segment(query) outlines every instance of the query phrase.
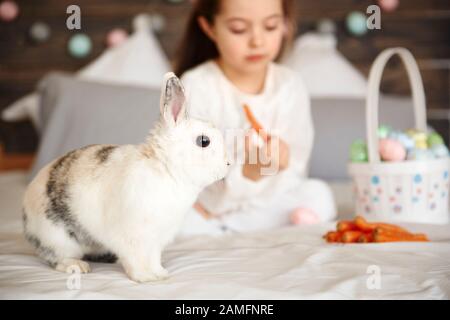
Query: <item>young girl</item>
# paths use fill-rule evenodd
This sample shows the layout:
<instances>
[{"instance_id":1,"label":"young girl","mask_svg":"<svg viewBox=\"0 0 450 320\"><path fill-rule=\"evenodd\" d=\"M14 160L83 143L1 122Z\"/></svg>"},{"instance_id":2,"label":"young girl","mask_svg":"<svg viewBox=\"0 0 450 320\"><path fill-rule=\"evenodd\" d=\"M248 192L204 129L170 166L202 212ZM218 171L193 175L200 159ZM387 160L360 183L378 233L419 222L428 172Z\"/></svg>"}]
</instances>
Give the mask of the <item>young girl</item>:
<instances>
[{"instance_id":1,"label":"young girl","mask_svg":"<svg viewBox=\"0 0 450 320\"><path fill-rule=\"evenodd\" d=\"M193 211L189 212L181 234L204 233L219 233L225 229L244 231L278 227L291 223L306 224L332 220L337 215L331 190L324 182L307 179L308 164L313 142L313 126L310 111L309 97L298 74L274 62L279 59L290 40L294 30L292 0L197 0L187 26L185 37L180 50L175 72L180 76L185 88L191 116L210 121L223 132L229 148L228 154L233 163L227 176L222 180L208 187L200 195ZM235 139L229 139L229 135L239 129L249 129L250 125L242 106L247 105L255 117L265 130L266 139L246 139L241 149ZM258 154L256 161L250 161L252 151ZM268 174L263 172L270 167L278 169ZM241 164L235 159L246 159Z\"/></svg>"}]
</instances>

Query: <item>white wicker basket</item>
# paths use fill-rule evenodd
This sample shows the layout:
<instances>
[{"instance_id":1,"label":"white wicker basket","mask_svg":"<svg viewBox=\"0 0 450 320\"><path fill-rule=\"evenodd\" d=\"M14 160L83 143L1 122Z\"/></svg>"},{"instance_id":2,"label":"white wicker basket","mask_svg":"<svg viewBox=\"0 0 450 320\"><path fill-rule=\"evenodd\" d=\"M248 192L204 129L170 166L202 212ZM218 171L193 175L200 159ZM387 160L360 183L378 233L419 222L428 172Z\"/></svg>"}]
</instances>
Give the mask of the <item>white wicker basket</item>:
<instances>
[{"instance_id":1,"label":"white wicker basket","mask_svg":"<svg viewBox=\"0 0 450 320\"><path fill-rule=\"evenodd\" d=\"M449 158L421 161L381 162L378 150L378 139L377 135L378 117L379 88L383 70L387 62L393 55L398 54L402 60L406 68L412 90L416 128L426 132L426 112L424 91L422 81L418 67L414 58L408 50L403 48L393 48L385 50L377 57L370 71L366 107L366 115L368 154L369 161L365 163L350 163L348 167L354 186L355 213L373 221L378 220L396 222L412 222L444 224L449 222L448 200L449 182Z\"/></svg>"}]
</instances>

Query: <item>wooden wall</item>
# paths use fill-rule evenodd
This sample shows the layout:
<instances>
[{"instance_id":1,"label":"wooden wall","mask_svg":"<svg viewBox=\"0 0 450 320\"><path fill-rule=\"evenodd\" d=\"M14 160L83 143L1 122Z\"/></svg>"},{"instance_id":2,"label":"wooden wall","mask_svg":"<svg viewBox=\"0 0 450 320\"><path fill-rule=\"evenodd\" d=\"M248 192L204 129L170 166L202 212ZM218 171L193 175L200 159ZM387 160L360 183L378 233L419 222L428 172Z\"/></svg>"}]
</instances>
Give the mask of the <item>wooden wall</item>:
<instances>
[{"instance_id":1,"label":"wooden wall","mask_svg":"<svg viewBox=\"0 0 450 320\"><path fill-rule=\"evenodd\" d=\"M166 27L158 37L166 54L172 59L191 5L188 0L178 4L172 4L164 0L69 0L16 0L21 9L20 17L12 23L0 22L0 110L20 97L33 90L38 79L51 70L75 71L97 57L104 49L104 39L107 32L115 27L122 27L131 31L131 20L137 14L143 12L158 12L166 17ZM339 50L366 75L374 58L384 48L395 46L402 46L410 49L418 60L424 81L426 90L430 121L445 137L448 144L449 139L450 53L450 0L400 0L400 7L393 13L382 13L381 30L374 30L359 39L350 35L345 31L345 16L352 10L366 11L367 6L376 1L356 0L298 0L298 34L313 29L320 18L332 18L338 25ZM69 4L78 4L82 9L82 31L88 34L93 39L93 51L86 59L76 59L69 56L66 50L67 39L76 32L67 29L65 25L67 16L66 9ZM6 152L34 152L37 147L38 139L30 122L8 123L0 121L0 143L4 143ZM382 88L386 93L409 94L407 78L398 60L392 60L383 79ZM38 45L32 43L26 34L30 25L37 20L45 21L52 27L52 36L49 42Z\"/></svg>"}]
</instances>

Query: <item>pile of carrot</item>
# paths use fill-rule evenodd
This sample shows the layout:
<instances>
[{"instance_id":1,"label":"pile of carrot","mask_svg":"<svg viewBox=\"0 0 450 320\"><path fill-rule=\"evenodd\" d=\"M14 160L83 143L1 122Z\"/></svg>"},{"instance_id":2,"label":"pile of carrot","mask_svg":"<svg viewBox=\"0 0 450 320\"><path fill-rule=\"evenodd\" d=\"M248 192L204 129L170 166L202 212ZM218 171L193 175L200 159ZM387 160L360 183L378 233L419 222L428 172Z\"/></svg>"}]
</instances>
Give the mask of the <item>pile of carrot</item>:
<instances>
[{"instance_id":1,"label":"pile of carrot","mask_svg":"<svg viewBox=\"0 0 450 320\"><path fill-rule=\"evenodd\" d=\"M429 241L425 234L414 234L396 225L384 223L369 223L362 216L358 216L352 221L338 221L336 231L331 231L324 235L324 239L329 243L373 243L396 242L415 242L419 241L423 242Z\"/></svg>"}]
</instances>

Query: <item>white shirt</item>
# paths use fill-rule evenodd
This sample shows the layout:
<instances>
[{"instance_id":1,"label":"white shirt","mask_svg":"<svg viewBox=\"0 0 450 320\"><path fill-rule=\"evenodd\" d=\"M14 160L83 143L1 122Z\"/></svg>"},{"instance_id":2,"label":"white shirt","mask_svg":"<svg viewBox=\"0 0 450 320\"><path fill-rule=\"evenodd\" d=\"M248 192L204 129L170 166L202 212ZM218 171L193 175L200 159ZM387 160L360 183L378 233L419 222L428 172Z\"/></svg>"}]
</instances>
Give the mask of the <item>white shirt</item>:
<instances>
[{"instance_id":1,"label":"white shirt","mask_svg":"<svg viewBox=\"0 0 450 320\"><path fill-rule=\"evenodd\" d=\"M310 100L304 85L299 75L290 69L274 63L270 63L267 72L263 90L260 94L247 94L242 92L229 81L220 68L214 61L210 60L188 71L182 76L181 80L184 85L188 104L188 111L191 117L202 119L210 121L226 135L230 133L229 129L249 129L250 125L243 110L243 104L247 104L258 121L267 132L278 136L287 143L290 149L290 156L289 167L275 175L267 176L255 182L242 175L242 163L234 163L230 168L228 175L223 179L207 187L200 195L198 201L208 210L214 214L220 215L243 209L248 206L256 203L260 204L298 185L300 180L306 178L313 140L314 132L310 109ZM228 155L233 154L234 147L231 139L226 138ZM238 153L243 152L241 148Z\"/></svg>"}]
</instances>

